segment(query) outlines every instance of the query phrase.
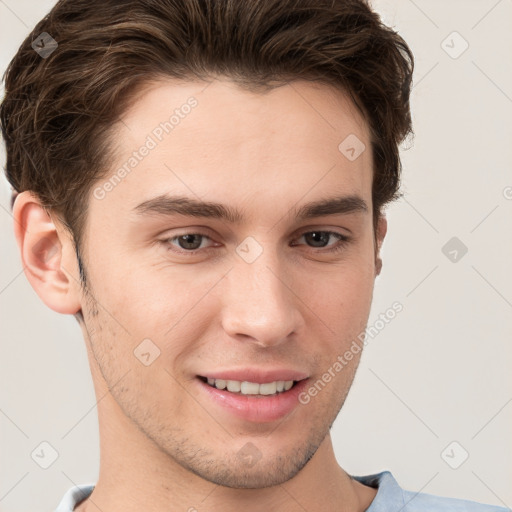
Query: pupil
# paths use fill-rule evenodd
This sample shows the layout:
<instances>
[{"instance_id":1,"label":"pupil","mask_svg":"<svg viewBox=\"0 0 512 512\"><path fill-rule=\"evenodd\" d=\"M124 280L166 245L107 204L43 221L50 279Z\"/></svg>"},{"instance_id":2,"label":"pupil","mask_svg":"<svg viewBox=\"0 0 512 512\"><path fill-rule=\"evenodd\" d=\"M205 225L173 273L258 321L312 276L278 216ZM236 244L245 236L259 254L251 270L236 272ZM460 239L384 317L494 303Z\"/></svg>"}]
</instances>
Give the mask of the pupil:
<instances>
[{"instance_id":1,"label":"pupil","mask_svg":"<svg viewBox=\"0 0 512 512\"><path fill-rule=\"evenodd\" d=\"M200 235L190 234L188 235L184 235L180 237L179 236L180 245L182 248L187 249L196 249L200 246ZM194 238L195 238L199 239L199 243L197 243L197 240L194 244ZM184 241L184 244L180 243Z\"/></svg>"},{"instance_id":2,"label":"pupil","mask_svg":"<svg viewBox=\"0 0 512 512\"><path fill-rule=\"evenodd\" d=\"M306 234L306 237L309 237L315 247L321 247L325 246L328 242L329 234L324 232L313 232ZM314 245L319 242L320 242L320 245Z\"/></svg>"}]
</instances>

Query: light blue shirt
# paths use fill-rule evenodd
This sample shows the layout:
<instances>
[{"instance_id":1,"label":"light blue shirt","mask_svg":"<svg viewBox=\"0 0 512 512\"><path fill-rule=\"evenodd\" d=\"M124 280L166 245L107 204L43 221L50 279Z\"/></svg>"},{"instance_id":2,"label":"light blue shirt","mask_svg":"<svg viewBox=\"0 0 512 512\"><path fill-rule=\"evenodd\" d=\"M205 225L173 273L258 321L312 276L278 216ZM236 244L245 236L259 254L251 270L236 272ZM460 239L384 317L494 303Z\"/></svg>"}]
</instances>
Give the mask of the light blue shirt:
<instances>
[{"instance_id":1,"label":"light blue shirt","mask_svg":"<svg viewBox=\"0 0 512 512\"><path fill-rule=\"evenodd\" d=\"M389 471L384 471L376 474L363 476L353 476L354 479L364 484L378 489L377 494L366 512L486 512L509 512L512 509L482 504L471 501L453 498L440 497L425 493L419 493L403 490ZM72 512L77 505L91 494L94 488L95 483L89 483L76 486L68 490L62 499L55 512Z\"/></svg>"}]
</instances>

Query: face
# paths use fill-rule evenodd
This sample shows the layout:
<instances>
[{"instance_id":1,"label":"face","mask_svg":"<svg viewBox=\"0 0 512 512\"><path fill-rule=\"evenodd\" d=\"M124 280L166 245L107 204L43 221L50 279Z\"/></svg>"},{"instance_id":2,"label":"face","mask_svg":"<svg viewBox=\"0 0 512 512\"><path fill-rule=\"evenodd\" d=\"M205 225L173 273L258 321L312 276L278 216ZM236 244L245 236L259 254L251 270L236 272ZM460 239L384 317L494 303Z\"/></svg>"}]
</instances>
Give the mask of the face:
<instances>
[{"instance_id":1,"label":"face","mask_svg":"<svg viewBox=\"0 0 512 512\"><path fill-rule=\"evenodd\" d=\"M112 415L122 414L164 453L187 469L209 481L229 487L263 487L289 480L303 467L324 440L349 391L360 357L360 351L337 372L331 369L367 325L376 271L371 195L372 165L368 127L344 94L326 86L296 81L263 94L244 91L225 79L206 84L161 82L145 89L114 130L115 156L110 173L92 188L82 252L91 295L83 295L82 308L89 346L103 378L119 407ZM358 138L356 153L367 147L358 157L341 143L349 136ZM316 393L308 390L321 379Z\"/></svg>"}]
</instances>

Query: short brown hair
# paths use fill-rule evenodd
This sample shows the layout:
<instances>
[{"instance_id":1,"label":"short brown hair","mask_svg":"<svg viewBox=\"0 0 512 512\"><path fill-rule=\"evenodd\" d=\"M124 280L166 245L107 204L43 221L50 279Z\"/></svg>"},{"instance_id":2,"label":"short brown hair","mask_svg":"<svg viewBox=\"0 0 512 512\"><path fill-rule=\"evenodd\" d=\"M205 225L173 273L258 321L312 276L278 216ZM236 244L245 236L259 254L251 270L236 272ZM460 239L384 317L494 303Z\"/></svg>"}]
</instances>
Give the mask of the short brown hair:
<instances>
[{"instance_id":1,"label":"short brown hair","mask_svg":"<svg viewBox=\"0 0 512 512\"><path fill-rule=\"evenodd\" d=\"M299 79L313 80L334 86L348 93L369 124L374 164L372 192L374 230L384 205L399 197L401 166L398 147L408 134L412 134L409 100L414 62L412 53L402 38L383 23L364 0L60 0L24 41L9 66L4 77L6 93L0 108L0 120L7 153L6 175L15 192L31 190L39 197L44 206L60 214L73 236L78 254L87 210L87 201L92 185L109 171L109 130L126 108L135 91L149 81L164 76L185 79L205 79L220 74L230 78L241 86L259 89ZM58 47L44 59L31 46L44 31L57 41Z\"/></svg>"}]
</instances>

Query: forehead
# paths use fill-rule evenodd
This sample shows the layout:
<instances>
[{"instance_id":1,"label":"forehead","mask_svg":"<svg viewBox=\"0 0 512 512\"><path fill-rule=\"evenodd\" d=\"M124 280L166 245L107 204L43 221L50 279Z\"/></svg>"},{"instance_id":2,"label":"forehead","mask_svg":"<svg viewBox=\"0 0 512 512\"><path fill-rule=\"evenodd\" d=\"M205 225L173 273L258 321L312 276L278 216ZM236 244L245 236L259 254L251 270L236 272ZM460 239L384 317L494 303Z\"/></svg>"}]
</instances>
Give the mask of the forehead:
<instances>
[{"instance_id":1,"label":"forehead","mask_svg":"<svg viewBox=\"0 0 512 512\"><path fill-rule=\"evenodd\" d=\"M289 136L295 134L306 135L311 142L324 138L329 132L335 142L349 130L362 138L369 137L367 124L347 93L330 85L317 82L299 80L257 92L243 88L226 78L216 78L209 82L179 81L169 79L151 82L140 89L131 105L124 114L119 129L140 130L149 133L161 122L170 121L174 112L181 122L171 121L176 129L185 125L190 129L197 130L197 135L207 135L212 142L221 139L228 143L224 134L239 134L232 144L238 144L245 134L258 132L261 139L265 134L270 138L280 134L279 128L286 129ZM197 102L197 108L189 109L185 106L192 97ZM187 123L180 123L188 117L194 120ZM293 137L288 138L293 144Z\"/></svg>"},{"instance_id":2,"label":"forehead","mask_svg":"<svg viewBox=\"0 0 512 512\"><path fill-rule=\"evenodd\" d=\"M346 94L328 85L303 81L292 82L265 92L252 92L241 88L229 80L216 79L210 82L180 82L169 80L154 82L142 89L111 134L116 156L103 182L111 181L106 203L117 201L123 209L132 209L143 201L164 193L175 193L223 202L255 203L256 199L281 202L287 197L296 202L303 196L312 201L317 194L328 192L369 197L371 193L372 163L368 125Z\"/></svg>"}]
</instances>

